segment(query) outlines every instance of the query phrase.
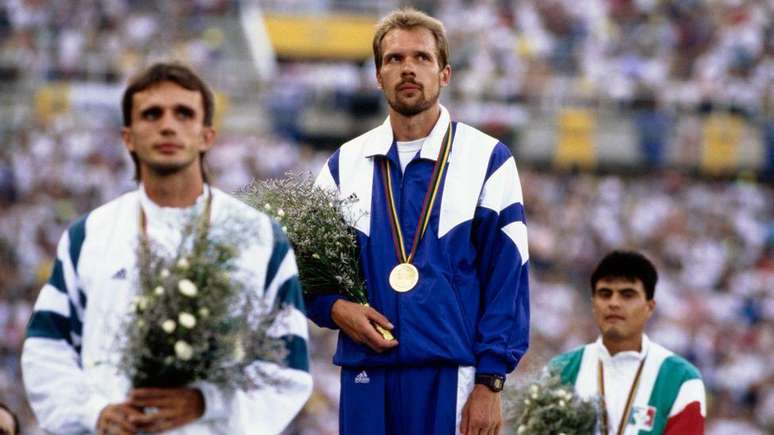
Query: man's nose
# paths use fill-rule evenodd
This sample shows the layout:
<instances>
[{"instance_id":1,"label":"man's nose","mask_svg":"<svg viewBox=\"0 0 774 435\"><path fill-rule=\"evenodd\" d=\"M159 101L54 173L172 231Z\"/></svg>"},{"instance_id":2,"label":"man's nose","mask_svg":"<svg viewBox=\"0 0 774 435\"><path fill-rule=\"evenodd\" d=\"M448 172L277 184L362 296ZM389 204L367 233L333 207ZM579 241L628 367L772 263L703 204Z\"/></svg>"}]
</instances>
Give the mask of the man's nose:
<instances>
[{"instance_id":1,"label":"man's nose","mask_svg":"<svg viewBox=\"0 0 774 435\"><path fill-rule=\"evenodd\" d=\"M402 63L401 68L401 74L404 75L415 75L415 66L414 62L410 59L407 59Z\"/></svg>"},{"instance_id":2,"label":"man's nose","mask_svg":"<svg viewBox=\"0 0 774 435\"><path fill-rule=\"evenodd\" d=\"M174 116L171 112L164 112L160 120L160 125L161 133L165 135L174 134L176 131L176 126L177 122Z\"/></svg>"}]
</instances>

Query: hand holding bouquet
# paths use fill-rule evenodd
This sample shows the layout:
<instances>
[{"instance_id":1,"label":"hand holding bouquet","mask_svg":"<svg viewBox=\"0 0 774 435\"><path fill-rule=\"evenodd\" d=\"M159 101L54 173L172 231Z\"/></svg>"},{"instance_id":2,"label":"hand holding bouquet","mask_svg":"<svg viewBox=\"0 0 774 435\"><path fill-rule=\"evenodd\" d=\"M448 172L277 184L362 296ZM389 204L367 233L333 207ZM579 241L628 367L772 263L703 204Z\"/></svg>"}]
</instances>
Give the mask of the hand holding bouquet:
<instances>
[{"instance_id":1,"label":"hand holding bouquet","mask_svg":"<svg viewBox=\"0 0 774 435\"><path fill-rule=\"evenodd\" d=\"M127 326L120 367L128 376L134 388L147 387L175 388L185 386L198 381L207 381L223 387L250 389L272 380L261 370L258 361L281 363L287 352L281 340L269 336L268 331L282 311L277 307L266 307L257 291L245 286L235 275L240 247L248 238L239 222L220 228L220 232L209 231L194 218L184 232L183 240L174 259L158 253L147 239L141 239L138 255L140 283Z\"/></svg>"},{"instance_id":2,"label":"hand holding bouquet","mask_svg":"<svg viewBox=\"0 0 774 435\"><path fill-rule=\"evenodd\" d=\"M349 207L357 198L340 199L336 192L323 189L315 185L310 175L288 174L287 178L252 182L239 196L246 203L270 215L282 226L293 246L304 293L310 295L340 294L354 302L368 306L366 285L360 269L358 249L354 231L350 226L362 216L349 216ZM375 325L385 339L390 340L394 338L389 331Z\"/></svg>"}]
</instances>

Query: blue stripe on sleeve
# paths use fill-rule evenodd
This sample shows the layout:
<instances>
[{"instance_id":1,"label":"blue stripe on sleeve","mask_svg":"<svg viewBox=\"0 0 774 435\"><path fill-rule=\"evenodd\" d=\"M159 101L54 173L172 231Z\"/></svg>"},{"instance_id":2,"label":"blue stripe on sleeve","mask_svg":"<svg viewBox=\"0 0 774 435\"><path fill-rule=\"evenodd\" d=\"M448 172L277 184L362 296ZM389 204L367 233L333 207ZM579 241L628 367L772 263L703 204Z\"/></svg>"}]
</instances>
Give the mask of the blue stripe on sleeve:
<instances>
[{"instance_id":1,"label":"blue stripe on sleeve","mask_svg":"<svg viewBox=\"0 0 774 435\"><path fill-rule=\"evenodd\" d=\"M296 335L289 335L281 337L288 351L285 361L286 365L291 368L304 371L309 373L309 358L307 344L305 339Z\"/></svg>"},{"instance_id":2,"label":"blue stripe on sleeve","mask_svg":"<svg viewBox=\"0 0 774 435\"><path fill-rule=\"evenodd\" d=\"M516 222L522 222L526 224L526 219L525 212L523 204L519 203L515 203L508 206L499 213L498 229L503 227L511 223Z\"/></svg>"},{"instance_id":3,"label":"blue stripe on sleeve","mask_svg":"<svg viewBox=\"0 0 774 435\"><path fill-rule=\"evenodd\" d=\"M332 177L335 182L337 187L340 188L339 163L340 150L338 148L329 159L328 162L328 168Z\"/></svg>"},{"instance_id":4,"label":"blue stripe on sleeve","mask_svg":"<svg viewBox=\"0 0 774 435\"><path fill-rule=\"evenodd\" d=\"M302 294L301 285L296 275L295 276L285 281L279 289L275 300L275 304L279 304L292 306L305 314L305 308Z\"/></svg>"},{"instance_id":5,"label":"blue stripe on sleeve","mask_svg":"<svg viewBox=\"0 0 774 435\"><path fill-rule=\"evenodd\" d=\"M70 333L70 319L57 313L49 311L37 311L32 314L27 330L27 336L52 339L57 340L64 340L72 345L72 339Z\"/></svg>"},{"instance_id":6,"label":"blue stripe on sleeve","mask_svg":"<svg viewBox=\"0 0 774 435\"><path fill-rule=\"evenodd\" d=\"M489 166L488 164L485 180L482 186L483 187L489 179L508 159L512 157L512 155L509 149L506 145L499 141L495 146L490 157Z\"/></svg>"},{"instance_id":7,"label":"blue stripe on sleeve","mask_svg":"<svg viewBox=\"0 0 774 435\"><path fill-rule=\"evenodd\" d=\"M70 227L68 231L69 241L69 249L71 261L74 269L77 271L78 264L81 251L86 235L86 222L88 214L83 216Z\"/></svg>"},{"instance_id":8,"label":"blue stripe on sleeve","mask_svg":"<svg viewBox=\"0 0 774 435\"><path fill-rule=\"evenodd\" d=\"M290 249L290 245L288 240L278 223L272 221L272 227L274 243L273 249L267 268L265 286L264 288L268 288L271 283L275 278L281 264Z\"/></svg>"},{"instance_id":9,"label":"blue stripe on sleeve","mask_svg":"<svg viewBox=\"0 0 774 435\"><path fill-rule=\"evenodd\" d=\"M62 293L67 294L67 289L63 271L63 265L61 261L57 257L54 262L53 270L49 279L48 283Z\"/></svg>"}]
</instances>

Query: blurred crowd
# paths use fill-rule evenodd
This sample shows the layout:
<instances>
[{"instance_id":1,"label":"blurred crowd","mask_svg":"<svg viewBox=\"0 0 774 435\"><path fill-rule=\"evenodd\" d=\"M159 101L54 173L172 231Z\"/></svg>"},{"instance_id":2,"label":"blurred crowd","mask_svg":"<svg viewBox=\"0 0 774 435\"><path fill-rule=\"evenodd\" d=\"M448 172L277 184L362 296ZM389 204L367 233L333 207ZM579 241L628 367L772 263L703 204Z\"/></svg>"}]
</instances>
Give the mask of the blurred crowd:
<instances>
[{"instance_id":1,"label":"blurred crowd","mask_svg":"<svg viewBox=\"0 0 774 435\"><path fill-rule=\"evenodd\" d=\"M774 370L769 362L774 334L774 189L751 178L721 181L694 178L667 169L635 175L560 172L531 166L517 155L529 218L533 320L532 348L513 378L532 376L553 355L595 338L586 283L593 264L608 250L619 246L643 250L656 261L662 278L657 289L657 314L649 333L653 339L692 360L702 370L709 393L708 434L774 432ZM30 106L36 88L56 80L121 84L148 58L175 57L186 61L225 88L244 79L239 73L224 77L218 65L228 56L226 33L212 24L211 18L235 14L236 1L153 2L140 0L7 0L0 3L0 327L0 399L21 413L24 428L35 427L21 390L18 357L32 303L48 274L61 231L82 213L134 187L132 165L121 144L118 102L61 111L43 120ZM571 0L448 0L421 4L432 7L449 29L454 75L448 94L453 112L475 124L528 123L517 105L536 111L579 103L661 108L668 113L685 113L719 108L742 114L774 142L774 1L717 0L584 0L582 8ZM216 185L232 192L252 179L279 176L291 169L317 172L329 152L308 145L296 130L301 108L328 90L357 92L320 101L333 113L346 112L370 128L383 111L370 64L292 62L281 64L278 76L256 93L265 112L272 114L269 130L223 131L217 145L206 159ZM329 361L335 344L331 333L313 328L312 356L317 390L289 434L336 434L338 376ZM233 110L226 117L246 116Z\"/></svg>"}]
</instances>

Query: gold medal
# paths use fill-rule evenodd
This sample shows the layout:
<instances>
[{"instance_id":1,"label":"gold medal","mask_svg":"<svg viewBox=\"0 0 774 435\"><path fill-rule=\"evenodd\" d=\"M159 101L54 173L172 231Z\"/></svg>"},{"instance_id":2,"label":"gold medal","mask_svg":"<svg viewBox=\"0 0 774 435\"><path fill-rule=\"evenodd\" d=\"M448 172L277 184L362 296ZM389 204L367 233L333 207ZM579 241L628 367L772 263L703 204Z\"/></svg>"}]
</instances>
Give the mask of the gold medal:
<instances>
[{"instance_id":1,"label":"gold medal","mask_svg":"<svg viewBox=\"0 0 774 435\"><path fill-rule=\"evenodd\" d=\"M452 125L450 121L443 139L441 148L438 154L425 196L410 253L407 255L392 189L392 180L390 174L390 164L388 158L382 159L382 181L388 206L390 221L390 227L399 264L393 268L389 275L388 280L391 288L396 292L403 293L411 290L417 285L419 278L418 269L412 263L419 245L428 227L431 214L447 164L453 141L452 134Z\"/></svg>"},{"instance_id":2,"label":"gold medal","mask_svg":"<svg viewBox=\"0 0 774 435\"><path fill-rule=\"evenodd\" d=\"M411 291L416 285L419 278L419 274L417 268L413 265L409 263L401 263L393 268L389 276L389 283L393 290L401 293Z\"/></svg>"}]
</instances>

